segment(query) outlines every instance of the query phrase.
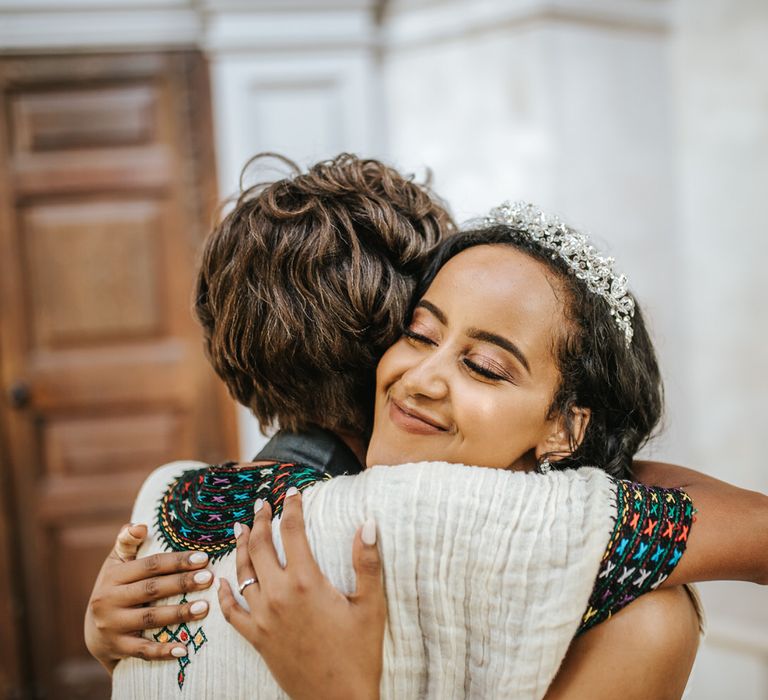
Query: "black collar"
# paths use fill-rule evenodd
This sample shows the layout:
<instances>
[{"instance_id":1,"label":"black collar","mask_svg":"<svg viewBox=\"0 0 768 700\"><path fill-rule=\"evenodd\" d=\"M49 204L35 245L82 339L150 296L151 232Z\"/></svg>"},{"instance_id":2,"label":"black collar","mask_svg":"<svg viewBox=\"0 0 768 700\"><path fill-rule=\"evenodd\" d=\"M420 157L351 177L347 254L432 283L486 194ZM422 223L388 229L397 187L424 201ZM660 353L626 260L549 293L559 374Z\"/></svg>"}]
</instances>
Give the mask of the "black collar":
<instances>
[{"instance_id":1,"label":"black collar","mask_svg":"<svg viewBox=\"0 0 768 700\"><path fill-rule=\"evenodd\" d=\"M282 462L296 462L321 469L331 475L354 474L362 471L363 467L349 447L336 435L330 431L317 427L311 427L296 434L285 430L278 431L255 457L254 461L272 460Z\"/></svg>"}]
</instances>

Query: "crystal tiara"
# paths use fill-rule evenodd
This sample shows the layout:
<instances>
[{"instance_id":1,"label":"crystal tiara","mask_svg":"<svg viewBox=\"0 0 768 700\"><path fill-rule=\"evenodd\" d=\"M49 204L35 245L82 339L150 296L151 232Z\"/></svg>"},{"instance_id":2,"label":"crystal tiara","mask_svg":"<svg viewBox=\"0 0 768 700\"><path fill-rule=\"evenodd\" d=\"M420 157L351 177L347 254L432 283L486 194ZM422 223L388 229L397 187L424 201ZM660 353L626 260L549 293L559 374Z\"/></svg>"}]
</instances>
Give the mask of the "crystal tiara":
<instances>
[{"instance_id":1,"label":"crystal tiara","mask_svg":"<svg viewBox=\"0 0 768 700\"><path fill-rule=\"evenodd\" d=\"M481 221L482 226L506 225L528 235L532 240L562 259L575 277L584 281L589 290L606 301L617 326L624 336L626 347L630 346L633 336L632 321L636 305L628 290L627 277L613 270L614 258L601 256L585 235L572 229L555 216L547 215L533 204L521 202L506 202L491 210Z\"/></svg>"}]
</instances>

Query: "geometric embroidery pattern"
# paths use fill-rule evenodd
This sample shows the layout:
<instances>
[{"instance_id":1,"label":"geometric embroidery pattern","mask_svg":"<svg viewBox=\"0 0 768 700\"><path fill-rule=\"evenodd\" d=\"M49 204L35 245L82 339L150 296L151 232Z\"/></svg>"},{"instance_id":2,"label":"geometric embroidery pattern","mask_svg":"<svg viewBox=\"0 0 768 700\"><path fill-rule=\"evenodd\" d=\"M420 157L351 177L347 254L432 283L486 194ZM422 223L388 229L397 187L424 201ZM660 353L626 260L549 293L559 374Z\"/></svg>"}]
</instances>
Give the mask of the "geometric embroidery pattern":
<instances>
[{"instance_id":1,"label":"geometric embroidery pattern","mask_svg":"<svg viewBox=\"0 0 768 700\"><path fill-rule=\"evenodd\" d=\"M609 543L603 558L595 585L578 631L577 636L607 619L643 594L657 588L672 572L684 553L696 511L688 494L679 489L665 489L622 480L615 480L617 504L617 517Z\"/></svg>"},{"instance_id":2,"label":"geometric embroidery pattern","mask_svg":"<svg viewBox=\"0 0 768 700\"><path fill-rule=\"evenodd\" d=\"M174 630L167 626L163 627L160 631L153 635L155 640L162 643L173 642L178 642L184 644L189 649L190 645L196 654L204 644L208 641L202 627L198 627L196 631L192 632L186 623L182 622ZM182 689L185 679L186 668L191 662L189 650L187 655L177 658L179 669L177 676L178 689ZM185 594L179 602L179 604L183 604L187 602Z\"/></svg>"},{"instance_id":3,"label":"geometric embroidery pattern","mask_svg":"<svg viewBox=\"0 0 768 700\"><path fill-rule=\"evenodd\" d=\"M292 463L276 463L258 466L238 467L232 463L189 470L183 473L168 486L157 507L156 521L157 531L165 548L175 551L194 550L207 552L212 562L233 551L236 545L233 530L234 523L238 522L251 526L253 521L253 502L260 497L270 503L274 517L280 514L287 489L292 486L302 491L316 482L330 479L331 475L308 466Z\"/></svg>"}]
</instances>

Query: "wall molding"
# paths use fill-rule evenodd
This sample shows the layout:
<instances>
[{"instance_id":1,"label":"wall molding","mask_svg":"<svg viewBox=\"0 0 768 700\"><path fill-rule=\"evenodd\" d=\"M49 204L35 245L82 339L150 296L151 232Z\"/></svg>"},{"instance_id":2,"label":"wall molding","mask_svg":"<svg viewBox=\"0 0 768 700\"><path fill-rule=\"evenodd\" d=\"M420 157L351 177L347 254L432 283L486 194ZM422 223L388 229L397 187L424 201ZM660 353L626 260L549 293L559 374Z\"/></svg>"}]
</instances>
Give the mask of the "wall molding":
<instances>
[{"instance_id":1,"label":"wall molding","mask_svg":"<svg viewBox=\"0 0 768 700\"><path fill-rule=\"evenodd\" d=\"M664 34L670 31L673 17L671 5L667 0L650 1L646 0L478 0L472 3L461 0L393 0L384 8L383 37L387 48L406 48L446 42L517 26L524 27L552 24L569 25L638 33Z\"/></svg>"},{"instance_id":2,"label":"wall molding","mask_svg":"<svg viewBox=\"0 0 768 700\"><path fill-rule=\"evenodd\" d=\"M318 50L341 47L373 47L377 40L375 15L378 5L372 0L135 0L0 0L0 52L31 52L94 51L197 46L213 52L250 51Z\"/></svg>"},{"instance_id":3,"label":"wall molding","mask_svg":"<svg viewBox=\"0 0 768 700\"><path fill-rule=\"evenodd\" d=\"M30 52L43 53L67 51L114 50L186 46L198 44L202 31L201 18L193 11L183 7L173 8L147 8L137 11L112 8L108 10L87 10L44 12L0 12L0 52Z\"/></svg>"},{"instance_id":4,"label":"wall molding","mask_svg":"<svg viewBox=\"0 0 768 700\"><path fill-rule=\"evenodd\" d=\"M259 52L289 50L293 52L342 47L351 48L369 48L375 45L377 38L372 12L367 8L337 9L314 9L301 13L301 21L297 21L297 12L281 10L208 12L205 21L205 32L201 42L204 49L215 53L240 51Z\"/></svg>"}]
</instances>

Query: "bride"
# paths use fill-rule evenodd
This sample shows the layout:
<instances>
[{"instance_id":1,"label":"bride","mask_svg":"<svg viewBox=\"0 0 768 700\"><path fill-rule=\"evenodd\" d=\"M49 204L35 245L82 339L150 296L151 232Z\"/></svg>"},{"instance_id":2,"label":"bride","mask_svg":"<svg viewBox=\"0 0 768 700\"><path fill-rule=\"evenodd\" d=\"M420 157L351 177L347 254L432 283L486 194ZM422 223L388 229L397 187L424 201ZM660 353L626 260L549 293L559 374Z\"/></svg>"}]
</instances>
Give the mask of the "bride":
<instances>
[{"instance_id":1,"label":"bride","mask_svg":"<svg viewBox=\"0 0 768 700\"><path fill-rule=\"evenodd\" d=\"M407 331L379 363L375 420L368 463L398 463L424 459L518 470L599 464L615 475L626 475L634 453L656 423L661 407L658 372L644 326L619 276L613 276L593 250L581 261L587 245L572 232L529 208L505 208L493 214L485 227L449 239L440 249L427 277ZM684 525L685 498L678 492L666 492L678 508L675 523L678 546L663 554L677 583L714 576L749 577L744 562L729 561L706 547L703 517L694 529L689 553L681 559L690 525ZM649 489L638 498L651 515L652 499L663 494ZM641 541L633 553L651 559L655 548ZM617 602L590 617L593 624L616 610ZM707 501L706 489L698 497L693 483L689 488L700 510ZM244 589L251 600L261 591L254 584ZM620 520L605 539L621 536ZM471 479L501 485L472 471ZM621 486L614 491L619 502L626 494ZM306 496L317 493L331 484L314 487ZM271 508L262 508L262 521Z\"/></svg>"}]
</instances>

